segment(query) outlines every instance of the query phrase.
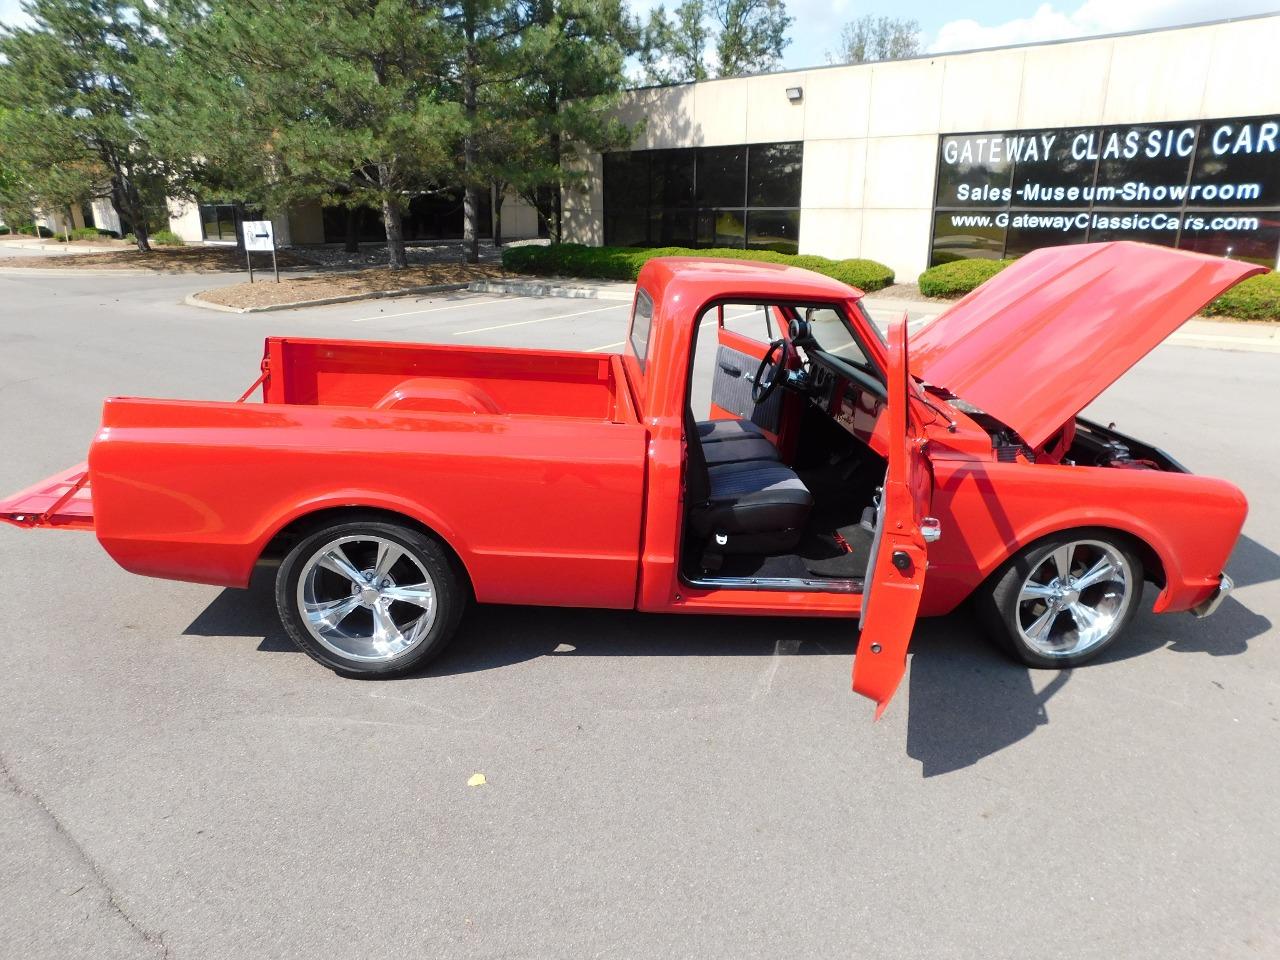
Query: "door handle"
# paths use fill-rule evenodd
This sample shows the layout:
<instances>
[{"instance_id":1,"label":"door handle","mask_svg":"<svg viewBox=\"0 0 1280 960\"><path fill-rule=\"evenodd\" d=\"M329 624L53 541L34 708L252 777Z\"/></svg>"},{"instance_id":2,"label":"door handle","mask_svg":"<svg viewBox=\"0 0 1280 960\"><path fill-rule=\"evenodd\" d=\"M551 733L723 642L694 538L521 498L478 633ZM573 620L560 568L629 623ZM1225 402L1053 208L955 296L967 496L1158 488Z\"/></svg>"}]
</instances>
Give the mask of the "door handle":
<instances>
[{"instance_id":1,"label":"door handle","mask_svg":"<svg viewBox=\"0 0 1280 960\"><path fill-rule=\"evenodd\" d=\"M743 372L741 368L720 362L719 366L722 371L734 377L738 377L739 378L743 376Z\"/></svg>"}]
</instances>

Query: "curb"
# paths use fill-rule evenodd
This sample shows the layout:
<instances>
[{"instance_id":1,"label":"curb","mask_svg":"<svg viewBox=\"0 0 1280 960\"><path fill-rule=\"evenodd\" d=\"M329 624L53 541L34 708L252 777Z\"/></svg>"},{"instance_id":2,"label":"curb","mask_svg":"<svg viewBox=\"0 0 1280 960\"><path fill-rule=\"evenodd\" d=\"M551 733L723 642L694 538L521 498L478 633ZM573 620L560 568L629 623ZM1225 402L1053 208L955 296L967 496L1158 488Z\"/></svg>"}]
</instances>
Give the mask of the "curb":
<instances>
[{"instance_id":1,"label":"curb","mask_svg":"<svg viewBox=\"0 0 1280 960\"><path fill-rule=\"evenodd\" d=\"M183 271L163 271L123 268L71 268L5 267L0 260L0 276L59 277L104 277L115 276L132 277L155 276L197 276L202 274Z\"/></svg>"},{"instance_id":2,"label":"curb","mask_svg":"<svg viewBox=\"0 0 1280 960\"><path fill-rule=\"evenodd\" d=\"M576 299L597 299L627 302L631 300L633 295L630 289L624 291L601 287L574 286L552 281L526 280L484 280L471 282L467 288L473 292L496 294L510 294L535 297L556 297Z\"/></svg>"},{"instance_id":3,"label":"curb","mask_svg":"<svg viewBox=\"0 0 1280 960\"><path fill-rule=\"evenodd\" d=\"M183 302L190 306L222 312L241 314L279 311L401 296L468 289L468 283L422 285L392 290L352 294L309 300L238 308L211 302L200 298L199 294L191 294L184 298Z\"/></svg>"}]
</instances>

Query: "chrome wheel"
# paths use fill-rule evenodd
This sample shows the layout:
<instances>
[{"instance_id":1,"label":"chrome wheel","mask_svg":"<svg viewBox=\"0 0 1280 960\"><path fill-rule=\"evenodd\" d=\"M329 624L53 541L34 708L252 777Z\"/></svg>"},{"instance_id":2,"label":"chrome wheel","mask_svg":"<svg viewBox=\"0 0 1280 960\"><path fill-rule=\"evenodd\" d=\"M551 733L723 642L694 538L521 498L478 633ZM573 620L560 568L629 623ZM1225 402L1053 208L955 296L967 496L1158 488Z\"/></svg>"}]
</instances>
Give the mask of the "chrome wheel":
<instances>
[{"instance_id":1,"label":"chrome wheel","mask_svg":"<svg viewBox=\"0 0 1280 960\"><path fill-rule=\"evenodd\" d=\"M1140 585L1135 583L1134 571L1123 553L1112 544L1097 540L1080 540L1059 545L1033 569L1022 583L1016 602L1016 623L1022 639L1036 653L1050 659L1076 657L1107 642L1120 627Z\"/></svg>"},{"instance_id":2,"label":"chrome wheel","mask_svg":"<svg viewBox=\"0 0 1280 960\"><path fill-rule=\"evenodd\" d=\"M343 658L366 662L382 662L399 659L424 640L436 619L437 607L435 582L421 560L409 549L390 539L370 534L338 537L319 546L307 560L297 580L297 607L307 631L321 645Z\"/></svg>"}]
</instances>

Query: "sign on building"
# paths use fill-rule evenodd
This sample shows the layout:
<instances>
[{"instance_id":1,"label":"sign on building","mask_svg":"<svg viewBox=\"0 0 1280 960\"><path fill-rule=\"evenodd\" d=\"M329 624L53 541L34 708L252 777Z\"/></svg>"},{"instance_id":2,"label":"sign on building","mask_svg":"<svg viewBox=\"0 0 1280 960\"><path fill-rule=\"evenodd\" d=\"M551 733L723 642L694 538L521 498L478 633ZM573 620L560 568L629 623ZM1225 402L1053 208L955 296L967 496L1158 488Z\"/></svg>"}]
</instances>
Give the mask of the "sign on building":
<instances>
[{"instance_id":1,"label":"sign on building","mask_svg":"<svg viewBox=\"0 0 1280 960\"><path fill-rule=\"evenodd\" d=\"M1222 255L1275 267L1280 249L1280 117L1025 130L940 136L930 265L965 258L1017 257L1039 247L1082 242L1128 239Z\"/></svg>"}]
</instances>

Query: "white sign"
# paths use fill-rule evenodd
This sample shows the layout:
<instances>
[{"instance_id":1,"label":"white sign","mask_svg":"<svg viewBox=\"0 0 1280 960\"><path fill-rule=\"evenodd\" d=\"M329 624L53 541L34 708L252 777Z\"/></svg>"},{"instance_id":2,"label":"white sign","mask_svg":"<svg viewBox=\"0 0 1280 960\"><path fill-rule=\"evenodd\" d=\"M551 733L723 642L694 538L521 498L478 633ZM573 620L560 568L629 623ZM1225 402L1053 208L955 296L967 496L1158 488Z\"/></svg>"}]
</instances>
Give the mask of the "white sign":
<instances>
[{"instance_id":1,"label":"white sign","mask_svg":"<svg viewBox=\"0 0 1280 960\"><path fill-rule=\"evenodd\" d=\"M274 243L272 221L243 221L244 248L249 251L255 251L270 252L274 250Z\"/></svg>"}]
</instances>

